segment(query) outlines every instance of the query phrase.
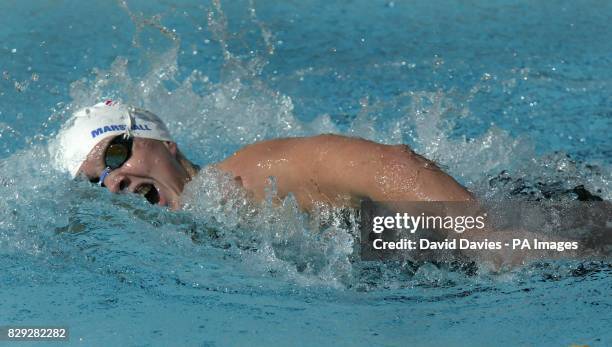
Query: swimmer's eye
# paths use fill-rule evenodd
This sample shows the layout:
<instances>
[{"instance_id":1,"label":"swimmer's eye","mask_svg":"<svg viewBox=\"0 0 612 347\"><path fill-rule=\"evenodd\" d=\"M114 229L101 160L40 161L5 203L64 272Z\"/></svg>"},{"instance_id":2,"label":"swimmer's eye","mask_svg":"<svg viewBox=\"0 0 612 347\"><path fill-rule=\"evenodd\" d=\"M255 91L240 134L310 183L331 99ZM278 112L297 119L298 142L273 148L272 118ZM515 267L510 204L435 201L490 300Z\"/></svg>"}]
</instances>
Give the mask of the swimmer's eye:
<instances>
[{"instance_id":1,"label":"swimmer's eye","mask_svg":"<svg viewBox=\"0 0 612 347\"><path fill-rule=\"evenodd\" d=\"M104 158L105 166L113 170L117 169L130 159L133 145L133 138L126 138L120 135L115 137L110 143L105 151Z\"/></svg>"},{"instance_id":2,"label":"swimmer's eye","mask_svg":"<svg viewBox=\"0 0 612 347\"><path fill-rule=\"evenodd\" d=\"M103 180L111 171L120 167L127 161L130 159L133 142L133 138L126 138L120 135L115 137L109 144L105 150L104 157L105 168L99 177L89 177L88 179L90 183L97 184L102 187L105 187Z\"/></svg>"}]
</instances>

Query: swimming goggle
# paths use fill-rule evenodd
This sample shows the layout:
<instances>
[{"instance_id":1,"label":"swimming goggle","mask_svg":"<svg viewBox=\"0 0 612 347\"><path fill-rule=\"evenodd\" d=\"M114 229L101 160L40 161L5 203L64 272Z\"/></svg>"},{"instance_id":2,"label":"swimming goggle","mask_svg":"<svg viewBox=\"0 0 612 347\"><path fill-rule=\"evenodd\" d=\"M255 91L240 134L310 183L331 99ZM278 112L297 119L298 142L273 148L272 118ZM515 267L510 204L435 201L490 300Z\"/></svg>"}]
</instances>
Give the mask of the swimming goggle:
<instances>
[{"instance_id":1,"label":"swimming goggle","mask_svg":"<svg viewBox=\"0 0 612 347\"><path fill-rule=\"evenodd\" d=\"M104 186L104 179L109 175L111 171L119 168L130 158L132 153L133 139L132 137L127 138L121 135L114 138L109 144L105 151L104 156L105 168L100 175L98 183L100 186Z\"/></svg>"}]
</instances>

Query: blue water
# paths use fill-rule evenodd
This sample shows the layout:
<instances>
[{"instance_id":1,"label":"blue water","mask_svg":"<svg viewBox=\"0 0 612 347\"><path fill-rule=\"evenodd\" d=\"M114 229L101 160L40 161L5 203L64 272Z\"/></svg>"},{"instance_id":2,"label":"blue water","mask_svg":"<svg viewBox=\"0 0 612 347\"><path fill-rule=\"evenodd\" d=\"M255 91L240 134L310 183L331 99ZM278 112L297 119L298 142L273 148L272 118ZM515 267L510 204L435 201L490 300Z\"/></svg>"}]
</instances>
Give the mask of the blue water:
<instances>
[{"instance_id":1,"label":"blue water","mask_svg":"<svg viewBox=\"0 0 612 347\"><path fill-rule=\"evenodd\" d=\"M241 146L261 139L333 132L359 136L387 143L406 143L434 160L483 199L500 200L514 195L518 186L528 190L539 186L565 194L579 184L602 199L612 200L612 96L612 3L597 1L476 1L457 3L442 1L283 1L172 2L131 0L126 6L108 1L6 2L0 3L0 223L0 325L68 325L71 345L281 345L552 346L576 344L612 345L611 262L569 261L542 262L496 273L482 263L461 271L454 264L366 263L353 253L355 228L330 210L310 218L298 212L290 199L281 207L259 206L256 215L239 190L225 205L219 201L224 179L211 173L197 178L184 193L189 206L178 214L151 206L134 196L112 194L82 182L73 182L55 170L46 145L74 109L110 96L151 109L165 119L184 153L201 165L222 159ZM490 180L503 172L511 184Z\"/></svg>"}]
</instances>

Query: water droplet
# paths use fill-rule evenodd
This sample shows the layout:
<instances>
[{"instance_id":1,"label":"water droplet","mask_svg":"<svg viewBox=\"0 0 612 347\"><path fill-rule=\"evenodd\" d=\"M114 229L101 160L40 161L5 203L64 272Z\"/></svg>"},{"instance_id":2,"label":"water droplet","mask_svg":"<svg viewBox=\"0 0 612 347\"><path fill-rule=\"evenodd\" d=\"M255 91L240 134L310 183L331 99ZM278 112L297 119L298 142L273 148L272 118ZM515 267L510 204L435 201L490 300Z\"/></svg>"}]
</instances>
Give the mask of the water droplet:
<instances>
[{"instance_id":1,"label":"water droplet","mask_svg":"<svg viewBox=\"0 0 612 347\"><path fill-rule=\"evenodd\" d=\"M362 108L363 107L367 107L368 105L368 97L364 97L359 100L359 103Z\"/></svg>"},{"instance_id":2,"label":"water droplet","mask_svg":"<svg viewBox=\"0 0 612 347\"><path fill-rule=\"evenodd\" d=\"M26 90L28 85L27 82L28 81L21 82L15 81L14 84L15 89L19 92L22 92Z\"/></svg>"}]
</instances>

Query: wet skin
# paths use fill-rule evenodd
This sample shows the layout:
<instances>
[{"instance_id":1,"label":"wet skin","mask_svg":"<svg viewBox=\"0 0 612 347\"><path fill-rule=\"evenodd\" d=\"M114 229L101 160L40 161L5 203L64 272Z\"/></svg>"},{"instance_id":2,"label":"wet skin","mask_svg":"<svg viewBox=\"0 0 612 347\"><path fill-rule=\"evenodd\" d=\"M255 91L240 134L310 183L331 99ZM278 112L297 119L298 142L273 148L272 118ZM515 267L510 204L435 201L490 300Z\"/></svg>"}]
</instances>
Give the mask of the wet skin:
<instances>
[{"instance_id":1,"label":"wet skin","mask_svg":"<svg viewBox=\"0 0 612 347\"><path fill-rule=\"evenodd\" d=\"M278 139L260 142L244 147L223 161L211 165L227 173L245 188L256 201L264 199L272 176L276 179L277 197L281 199L291 192L303 209L310 210L319 203L342 207L358 207L362 198L377 201L476 201L471 193L430 161L414 152L405 145L385 145L362 139L333 135L321 135L312 137ZM185 186L195 172L187 160L181 160L176 143L140 138L135 138L133 142L132 155L122 166L112 171L104 180L105 185L111 192L141 192L149 201L175 209L181 208L180 196ZM103 140L91 151L79 172L90 179L96 179L105 168L103 154L113 137ZM482 258L497 264L519 264L530 258L543 256L528 255L523 252L474 252L465 253L475 259ZM467 238L509 241L508 237L557 241L555 237L547 237L520 230L505 234L493 233L489 230L484 230L475 235L462 234ZM143 194L143 187L153 187L158 194L151 199L151 194ZM548 255L552 258L570 256L567 251Z\"/></svg>"},{"instance_id":2,"label":"wet skin","mask_svg":"<svg viewBox=\"0 0 612 347\"><path fill-rule=\"evenodd\" d=\"M180 208L180 196L185 184L189 181L190 177L185 169L177 159L177 147L175 143L142 138L134 138L131 157L123 165L109 173L104 180L104 185L113 193L124 192L140 193L147 196L148 200L163 206L168 206L175 210ZM79 173L96 182L105 167L104 160L104 152L114 137L111 137L103 140L94 147L81 167Z\"/></svg>"},{"instance_id":3,"label":"wet skin","mask_svg":"<svg viewBox=\"0 0 612 347\"><path fill-rule=\"evenodd\" d=\"M301 207L309 210L315 202L322 202L337 206L357 207L362 199L366 198L376 201L460 201L473 200L472 195L451 177L438 168L434 163L415 153L405 145L385 145L363 139L333 135L321 135L312 137L278 139L256 143L245 147L216 165L222 170L230 173L259 200L264 199L270 175L276 178L278 196L282 198L292 191Z\"/></svg>"},{"instance_id":4,"label":"wet skin","mask_svg":"<svg viewBox=\"0 0 612 347\"><path fill-rule=\"evenodd\" d=\"M367 198L376 201L458 201L473 200L472 195L451 177L443 172L432 162L418 155L405 145L391 146L356 138L333 135L321 135L313 137L288 138L265 141L246 146L220 163L212 165L230 174L257 200L262 200L270 183L270 177L275 177L278 198L284 198L290 191L294 194L300 206L309 211L317 202L338 206L357 207L362 199ZM178 146L174 143L140 138L135 138L131 158L123 165L109 174L103 183L113 192L127 191L136 192L145 184L153 185L159 193L159 204L175 209L180 208L180 195L185 185L191 178L184 163L177 159ZM80 169L89 179L98 177L104 168L103 153L112 138L104 140L94 148Z\"/></svg>"}]
</instances>

